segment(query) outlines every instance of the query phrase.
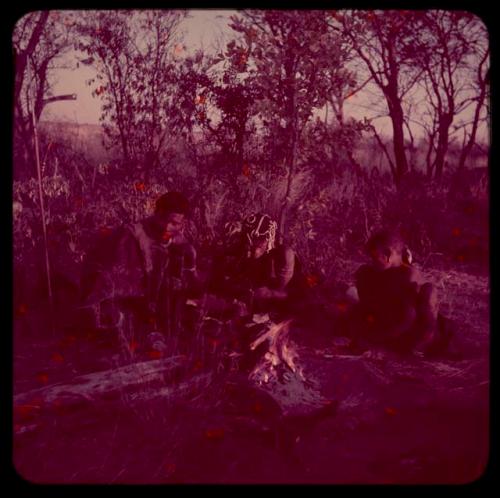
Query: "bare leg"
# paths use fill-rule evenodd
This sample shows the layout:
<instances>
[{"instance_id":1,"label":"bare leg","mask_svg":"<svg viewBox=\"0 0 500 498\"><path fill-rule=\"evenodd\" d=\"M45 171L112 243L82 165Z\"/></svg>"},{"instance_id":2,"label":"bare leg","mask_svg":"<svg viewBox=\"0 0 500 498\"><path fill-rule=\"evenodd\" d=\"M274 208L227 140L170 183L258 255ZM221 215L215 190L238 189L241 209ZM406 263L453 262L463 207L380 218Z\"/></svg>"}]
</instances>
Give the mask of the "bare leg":
<instances>
[{"instance_id":1,"label":"bare leg","mask_svg":"<svg viewBox=\"0 0 500 498\"><path fill-rule=\"evenodd\" d=\"M420 339L417 344L415 349L422 351L426 350L437 338L438 329L437 325L438 307L437 293L432 284L426 283L421 288L418 296L417 305L417 325L419 329L419 333Z\"/></svg>"}]
</instances>

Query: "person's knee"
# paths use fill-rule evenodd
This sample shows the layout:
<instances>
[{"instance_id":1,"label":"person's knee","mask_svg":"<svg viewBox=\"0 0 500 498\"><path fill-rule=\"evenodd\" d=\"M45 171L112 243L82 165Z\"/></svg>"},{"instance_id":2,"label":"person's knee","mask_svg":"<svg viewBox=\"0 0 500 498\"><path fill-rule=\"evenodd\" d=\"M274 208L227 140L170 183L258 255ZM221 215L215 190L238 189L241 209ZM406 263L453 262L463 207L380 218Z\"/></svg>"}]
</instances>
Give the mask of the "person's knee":
<instances>
[{"instance_id":1,"label":"person's knee","mask_svg":"<svg viewBox=\"0 0 500 498\"><path fill-rule=\"evenodd\" d=\"M427 282L421 286L420 293L420 297L421 295L422 299L428 300L432 298L435 294L435 290L434 286L430 283Z\"/></svg>"},{"instance_id":2,"label":"person's knee","mask_svg":"<svg viewBox=\"0 0 500 498\"><path fill-rule=\"evenodd\" d=\"M413 305L408 305L403 309L402 314L402 316L400 321L403 328L406 327L406 329L411 329L416 321L418 316L418 312L415 306Z\"/></svg>"}]
</instances>

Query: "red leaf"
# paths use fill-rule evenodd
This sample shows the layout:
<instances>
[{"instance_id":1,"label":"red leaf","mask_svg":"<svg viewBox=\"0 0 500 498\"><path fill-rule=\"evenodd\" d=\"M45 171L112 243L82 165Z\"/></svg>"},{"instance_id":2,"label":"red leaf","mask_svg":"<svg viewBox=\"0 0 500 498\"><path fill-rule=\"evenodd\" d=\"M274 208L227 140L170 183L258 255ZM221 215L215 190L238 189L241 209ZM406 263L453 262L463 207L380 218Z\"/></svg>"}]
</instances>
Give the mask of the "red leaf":
<instances>
[{"instance_id":1,"label":"red leaf","mask_svg":"<svg viewBox=\"0 0 500 498\"><path fill-rule=\"evenodd\" d=\"M89 341L93 341L97 340L98 336L100 335L97 331L93 330L91 330L86 333L85 338Z\"/></svg>"},{"instance_id":2,"label":"red leaf","mask_svg":"<svg viewBox=\"0 0 500 498\"><path fill-rule=\"evenodd\" d=\"M68 335L59 341L59 343L58 343L60 348L66 348L70 346L76 342L76 336L72 335Z\"/></svg>"},{"instance_id":3,"label":"red leaf","mask_svg":"<svg viewBox=\"0 0 500 498\"><path fill-rule=\"evenodd\" d=\"M317 275L309 274L311 275L306 275L306 280L307 284L309 287L313 287L317 285L319 281L319 277Z\"/></svg>"},{"instance_id":4,"label":"red leaf","mask_svg":"<svg viewBox=\"0 0 500 498\"><path fill-rule=\"evenodd\" d=\"M163 356L163 352L155 350L152 350L148 352L148 356L152 359L158 359L162 357Z\"/></svg>"},{"instance_id":5,"label":"red leaf","mask_svg":"<svg viewBox=\"0 0 500 498\"><path fill-rule=\"evenodd\" d=\"M339 312L343 313L347 311L347 304L343 302L339 302L338 304L337 302L337 308Z\"/></svg>"},{"instance_id":6,"label":"red leaf","mask_svg":"<svg viewBox=\"0 0 500 498\"><path fill-rule=\"evenodd\" d=\"M169 241L172 237L173 236L171 232L165 230L162 234L162 240L167 241Z\"/></svg>"},{"instance_id":7,"label":"red leaf","mask_svg":"<svg viewBox=\"0 0 500 498\"><path fill-rule=\"evenodd\" d=\"M41 407L35 404L22 404L14 407L14 416L22 421L29 421L34 418Z\"/></svg>"},{"instance_id":8,"label":"red leaf","mask_svg":"<svg viewBox=\"0 0 500 498\"><path fill-rule=\"evenodd\" d=\"M248 164L244 164L242 170L242 174L248 178L251 174L251 170Z\"/></svg>"},{"instance_id":9,"label":"red leaf","mask_svg":"<svg viewBox=\"0 0 500 498\"><path fill-rule=\"evenodd\" d=\"M135 183L135 188L137 191L144 192L145 190L145 184L142 182L139 182Z\"/></svg>"},{"instance_id":10,"label":"red leaf","mask_svg":"<svg viewBox=\"0 0 500 498\"><path fill-rule=\"evenodd\" d=\"M476 212L476 208L473 204L465 206L464 211L467 214L474 214Z\"/></svg>"},{"instance_id":11,"label":"red leaf","mask_svg":"<svg viewBox=\"0 0 500 498\"><path fill-rule=\"evenodd\" d=\"M28 310L28 308L26 304L23 303L19 305L16 310L16 315L18 316L22 316L26 314Z\"/></svg>"},{"instance_id":12,"label":"red leaf","mask_svg":"<svg viewBox=\"0 0 500 498\"><path fill-rule=\"evenodd\" d=\"M59 363L60 364L64 362L64 357L59 353L53 353L51 356L51 361L55 363Z\"/></svg>"},{"instance_id":13,"label":"red leaf","mask_svg":"<svg viewBox=\"0 0 500 498\"><path fill-rule=\"evenodd\" d=\"M220 343L221 342L219 339L213 338L208 338L208 342L212 350L214 353Z\"/></svg>"},{"instance_id":14,"label":"red leaf","mask_svg":"<svg viewBox=\"0 0 500 498\"><path fill-rule=\"evenodd\" d=\"M37 381L44 385L48 383L48 374L44 372L41 372L36 375L36 377Z\"/></svg>"},{"instance_id":15,"label":"red leaf","mask_svg":"<svg viewBox=\"0 0 500 498\"><path fill-rule=\"evenodd\" d=\"M78 198L75 198L73 203L76 208L81 208L83 205L83 199L80 197L76 197Z\"/></svg>"},{"instance_id":16,"label":"red leaf","mask_svg":"<svg viewBox=\"0 0 500 498\"><path fill-rule=\"evenodd\" d=\"M60 399L55 399L52 403L51 407L54 409L57 414L64 414L64 413L67 409L67 408Z\"/></svg>"},{"instance_id":17,"label":"red leaf","mask_svg":"<svg viewBox=\"0 0 500 498\"><path fill-rule=\"evenodd\" d=\"M214 440L219 440L223 438L224 436L224 429L222 428L215 428L213 429L207 429L205 432L205 436L207 439Z\"/></svg>"},{"instance_id":18,"label":"red leaf","mask_svg":"<svg viewBox=\"0 0 500 498\"><path fill-rule=\"evenodd\" d=\"M167 474L171 474L175 472L177 467L176 468L176 464L172 462L168 462L164 464L164 469Z\"/></svg>"}]
</instances>

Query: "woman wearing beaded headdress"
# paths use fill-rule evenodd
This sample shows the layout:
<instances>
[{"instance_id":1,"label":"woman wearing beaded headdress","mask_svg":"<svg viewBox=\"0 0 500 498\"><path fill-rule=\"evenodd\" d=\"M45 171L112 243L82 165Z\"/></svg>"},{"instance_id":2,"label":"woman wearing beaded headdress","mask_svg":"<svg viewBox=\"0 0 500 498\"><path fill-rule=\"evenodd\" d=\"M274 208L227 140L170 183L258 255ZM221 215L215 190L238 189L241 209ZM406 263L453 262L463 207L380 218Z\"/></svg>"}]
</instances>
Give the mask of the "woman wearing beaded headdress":
<instances>
[{"instance_id":1,"label":"woman wearing beaded headdress","mask_svg":"<svg viewBox=\"0 0 500 498\"><path fill-rule=\"evenodd\" d=\"M251 312L270 312L275 311L279 313L292 314L296 304L305 290L305 280L302 274L297 256L291 248L277 243L277 223L268 214L260 213L254 213L247 216L240 222L226 224L225 242L228 257L225 264L221 266L221 271L214 287L217 293L244 302Z\"/></svg>"}]
</instances>

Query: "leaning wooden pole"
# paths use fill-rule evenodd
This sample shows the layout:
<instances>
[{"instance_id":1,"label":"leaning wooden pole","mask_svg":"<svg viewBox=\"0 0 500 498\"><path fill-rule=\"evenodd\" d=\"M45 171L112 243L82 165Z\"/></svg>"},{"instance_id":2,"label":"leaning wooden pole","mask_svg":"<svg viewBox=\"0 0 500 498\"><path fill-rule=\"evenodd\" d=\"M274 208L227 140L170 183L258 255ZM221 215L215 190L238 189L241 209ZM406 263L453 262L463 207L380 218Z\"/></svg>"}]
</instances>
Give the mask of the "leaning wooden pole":
<instances>
[{"instance_id":1,"label":"leaning wooden pole","mask_svg":"<svg viewBox=\"0 0 500 498\"><path fill-rule=\"evenodd\" d=\"M52 289L50 265L48 249L48 244L46 224L45 209L43 196L42 177L39 149L39 145L37 127L34 106L32 104L32 119L34 138L34 143L36 163L37 171L39 200L41 215L45 257L45 264L47 279L47 288L48 290L50 319L52 332L55 336L54 317L54 301Z\"/></svg>"}]
</instances>

